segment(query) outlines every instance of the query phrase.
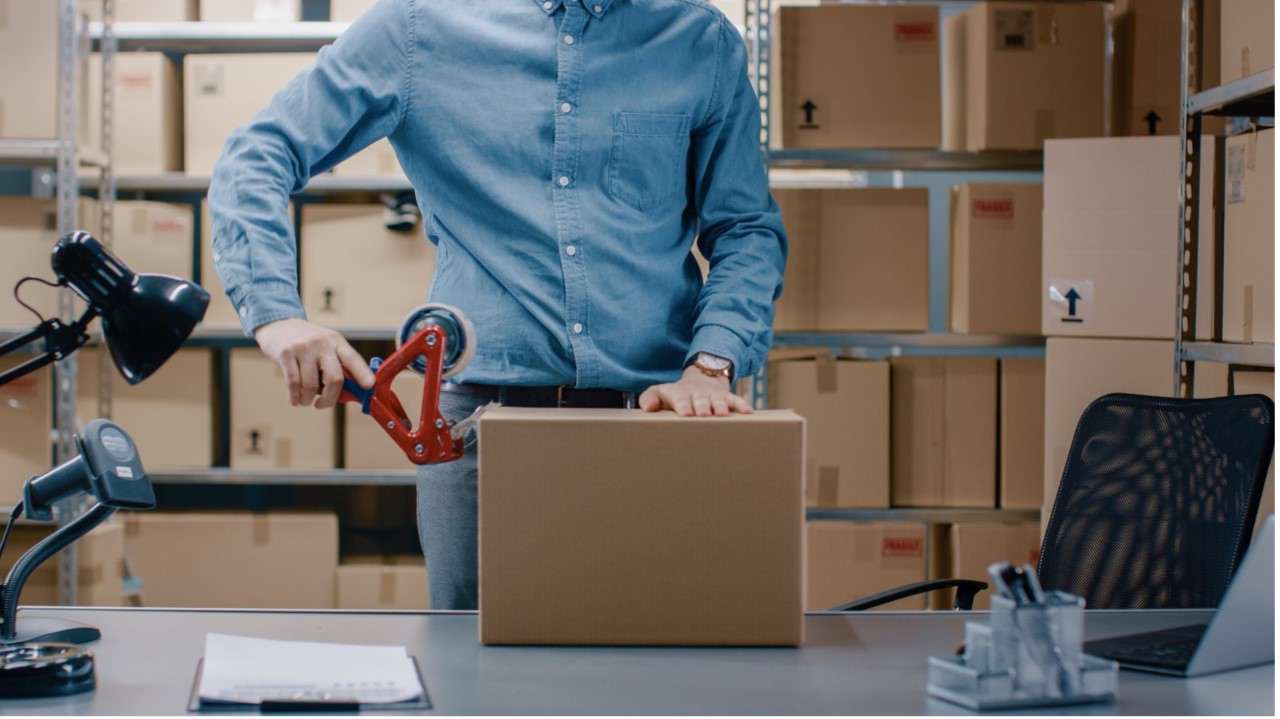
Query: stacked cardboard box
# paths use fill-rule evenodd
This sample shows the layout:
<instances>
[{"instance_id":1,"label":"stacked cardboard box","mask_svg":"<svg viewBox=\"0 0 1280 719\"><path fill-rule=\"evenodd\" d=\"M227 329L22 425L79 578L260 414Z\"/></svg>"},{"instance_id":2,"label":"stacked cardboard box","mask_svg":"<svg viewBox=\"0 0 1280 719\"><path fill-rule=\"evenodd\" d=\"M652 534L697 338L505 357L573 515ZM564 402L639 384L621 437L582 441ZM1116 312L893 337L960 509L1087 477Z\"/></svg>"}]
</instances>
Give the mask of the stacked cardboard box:
<instances>
[{"instance_id":1,"label":"stacked cardboard box","mask_svg":"<svg viewBox=\"0 0 1280 719\"><path fill-rule=\"evenodd\" d=\"M180 171L182 167L182 96L179 70L176 64L163 53L139 52L117 53L114 63L113 167L117 174L151 174ZM86 78L90 100L88 139L90 147L102 148L101 127L101 56L96 54L90 57L89 72Z\"/></svg>"},{"instance_id":2,"label":"stacked cardboard box","mask_svg":"<svg viewBox=\"0 0 1280 719\"><path fill-rule=\"evenodd\" d=\"M198 18L198 0L115 0L113 15L115 22L170 22L193 21ZM102 0L79 0L80 10L86 14L93 20L102 20Z\"/></svg>"},{"instance_id":3,"label":"stacked cardboard box","mask_svg":"<svg viewBox=\"0 0 1280 719\"><path fill-rule=\"evenodd\" d=\"M344 466L348 469L372 470L385 469L408 469L412 467L398 447L371 417L362 413L356 405L345 405L343 439L344 449ZM416 423L420 413L424 380L422 376L412 372L402 372L392 381L392 389L398 397L408 416Z\"/></svg>"},{"instance_id":4,"label":"stacked cardboard box","mask_svg":"<svg viewBox=\"0 0 1280 719\"><path fill-rule=\"evenodd\" d=\"M1221 42L1220 46L1221 82L1225 84L1274 67L1274 43L1275 3L1271 0L1224 0L1221 4Z\"/></svg>"},{"instance_id":5,"label":"stacked cardboard box","mask_svg":"<svg viewBox=\"0 0 1280 719\"><path fill-rule=\"evenodd\" d=\"M132 572L141 582L142 603L147 606L284 608L333 608L335 604L335 579L338 563L337 517L327 513L297 513L199 512L183 513L139 512L125 516L125 549Z\"/></svg>"},{"instance_id":6,"label":"stacked cardboard box","mask_svg":"<svg viewBox=\"0 0 1280 719\"><path fill-rule=\"evenodd\" d=\"M891 501L894 506L914 507L994 507L996 501L997 363L993 358L904 358L891 360L891 447Z\"/></svg>"},{"instance_id":7,"label":"stacked cardboard box","mask_svg":"<svg viewBox=\"0 0 1280 719\"><path fill-rule=\"evenodd\" d=\"M427 574L422 555L409 556L372 556L347 558L337 569L337 609L389 609L422 610L429 608Z\"/></svg>"},{"instance_id":8,"label":"stacked cardboard box","mask_svg":"<svg viewBox=\"0 0 1280 719\"><path fill-rule=\"evenodd\" d=\"M22 486L29 477L46 472L52 465L52 368L45 368L0 386L0 505L11 506L22 498ZM32 355L17 354L0 358L0 370L7 370L31 359Z\"/></svg>"},{"instance_id":9,"label":"stacked cardboard box","mask_svg":"<svg viewBox=\"0 0 1280 719\"><path fill-rule=\"evenodd\" d=\"M971 523L951 525L942 535L944 546L934 548L944 559L945 577L989 582L987 569L993 563L1007 561L1016 565L1030 564L1035 567L1039 561L1040 539L1040 525L1035 522L1021 523ZM945 609L952 607L952 593L940 592L933 595L932 608ZM989 609L992 589L978 593L974 603L974 609Z\"/></svg>"},{"instance_id":10,"label":"stacked cardboard box","mask_svg":"<svg viewBox=\"0 0 1280 719\"><path fill-rule=\"evenodd\" d=\"M355 20L374 4L374 0L330 0L330 20L336 22L351 22Z\"/></svg>"},{"instance_id":11,"label":"stacked cardboard box","mask_svg":"<svg viewBox=\"0 0 1280 719\"><path fill-rule=\"evenodd\" d=\"M1275 400L1275 378L1274 371L1245 370L1236 370L1231 373L1232 395L1261 394ZM1263 518L1275 513L1275 469L1273 456L1267 476L1255 523L1255 533L1260 529ZM1197 366L1197 375L1201 367Z\"/></svg>"},{"instance_id":12,"label":"stacked cardboard box","mask_svg":"<svg viewBox=\"0 0 1280 719\"><path fill-rule=\"evenodd\" d=\"M806 527L806 590L805 607L807 611L819 611L905 584L922 581L926 578L927 537L924 525L907 523L858 523L831 521L810 521ZM897 601L879 608L886 610L918 610L926 608L926 597L918 596Z\"/></svg>"},{"instance_id":13,"label":"stacked cardboard box","mask_svg":"<svg viewBox=\"0 0 1280 719\"><path fill-rule=\"evenodd\" d=\"M806 502L808 506L837 507L889 507L889 364L882 361L833 360L826 354L775 361L769 364L769 407L793 409L806 420Z\"/></svg>"},{"instance_id":14,"label":"stacked cardboard box","mask_svg":"<svg viewBox=\"0 0 1280 719\"><path fill-rule=\"evenodd\" d=\"M82 606L121 606L125 603L122 568L124 557L124 531L121 521L113 520L96 527L76 542L78 570L76 604ZM60 605L57 586L58 561L48 561L35 570L28 580L19 598L20 605ZM55 527L47 525L20 525L15 527L6 546L3 560L0 560L0 576L6 575L21 555L51 534Z\"/></svg>"},{"instance_id":15,"label":"stacked cardboard box","mask_svg":"<svg viewBox=\"0 0 1280 719\"><path fill-rule=\"evenodd\" d=\"M302 17L302 0L200 0L200 20L210 22L290 21L299 21Z\"/></svg>"},{"instance_id":16,"label":"stacked cardboard box","mask_svg":"<svg viewBox=\"0 0 1280 719\"><path fill-rule=\"evenodd\" d=\"M256 348L236 348L230 352L231 400L230 417L230 466L239 469L332 469L336 460L336 412L318 411L308 406L294 407L289 404L287 385L281 369Z\"/></svg>"},{"instance_id":17,"label":"stacked cardboard box","mask_svg":"<svg viewBox=\"0 0 1280 719\"><path fill-rule=\"evenodd\" d=\"M1114 90L1115 99L1114 134L1135 136L1152 135L1175 135L1179 132L1181 15L1180 4L1159 0L1122 0L1114 6L1115 75Z\"/></svg>"},{"instance_id":18,"label":"stacked cardboard box","mask_svg":"<svg viewBox=\"0 0 1280 719\"><path fill-rule=\"evenodd\" d=\"M902 147L937 148L940 138L939 8L929 5L880 7L827 5L823 6L781 6L772 25L774 58L772 122L776 146L794 148Z\"/></svg>"},{"instance_id":19,"label":"stacked cardboard box","mask_svg":"<svg viewBox=\"0 0 1280 719\"><path fill-rule=\"evenodd\" d=\"M775 330L896 331L925 331L928 321L928 191L924 189L819 189L775 190L791 245L784 281L785 290L775 309Z\"/></svg>"},{"instance_id":20,"label":"stacked cardboard box","mask_svg":"<svg viewBox=\"0 0 1280 719\"><path fill-rule=\"evenodd\" d=\"M1105 8L1100 4L1070 4L1039 2L981 2L947 20L945 27L948 61L943 103L944 122L943 147L950 150L1035 150L1050 138L1103 136L1105 127L1104 92L1106 43Z\"/></svg>"},{"instance_id":21,"label":"stacked cardboard box","mask_svg":"<svg viewBox=\"0 0 1280 719\"><path fill-rule=\"evenodd\" d=\"M1222 338L1229 342L1274 342L1275 170L1274 129L1238 135L1227 139L1225 197ZM1201 234L1201 253L1212 247Z\"/></svg>"},{"instance_id":22,"label":"stacked cardboard box","mask_svg":"<svg viewBox=\"0 0 1280 719\"><path fill-rule=\"evenodd\" d=\"M24 2L20 10L6 2L0 13L0 66L6 70L0 78L0 138L49 138L57 136L58 2Z\"/></svg>"},{"instance_id":23,"label":"stacked cardboard box","mask_svg":"<svg viewBox=\"0 0 1280 719\"><path fill-rule=\"evenodd\" d=\"M5 250L4 261L0 263L0 286L7 294L23 277L34 276L52 280L51 252L57 240L57 221L55 200L13 196L0 198L0 244ZM45 317L56 316L58 309L58 290L32 282L23 286L20 295L23 301ZM0 327L30 327L39 321L30 311L16 302L10 300L0 302ZM91 232L97 232L97 204L91 200L80 200L78 218L81 227Z\"/></svg>"},{"instance_id":24,"label":"stacked cardboard box","mask_svg":"<svg viewBox=\"0 0 1280 719\"><path fill-rule=\"evenodd\" d=\"M303 303L311 320L324 325L397 328L410 311L425 302L435 267L435 247L419 232L395 232L385 228L382 205L323 204L305 206L302 211L300 280ZM360 245L360 261L352 262L351 253L355 241Z\"/></svg>"},{"instance_id":25,"label":"stacked cardboard box","mask_svg":"<svg viewBox=\"0 0 1280 719\"><path fill-rule=\"evenodd\" d=\"M1045 414L1045 360L1038 358L1002 358L1000 363L999 507L1015 509L1040 509L1043 503L1044 440Z\"/></svg>"},{"instance_id":26,"label":"stacked cardboard box","mask_svg":"<svg viewBox=\"0 0 1280 719\"><path fill-rule=\"evenodd\" d=\"M131 386L121 378L109 356L90 346L78 352L77 408L79 420L86 421L97 416L97 400L100 383L100 363L107 363L106 375L112 387L112 420L124 427L137 444L145 468L150 471L208 468L213 460L213 358L209 350L183 349L170 358L158 371L141 384Z\"/></svg>"},{"instance_id":27,"label":"stacked cardboard box","mask_svg":"<svg viewBox=\"0 0 1280 719\"><path fill-rule=\"evenodd\" d=\"M965 334L1035 335L1040 333L1039 301L1040 287L1042 186L1037 184L967 183L954 187L951 199L951 328L953 332Z\"/></svg>"}]
</instances>

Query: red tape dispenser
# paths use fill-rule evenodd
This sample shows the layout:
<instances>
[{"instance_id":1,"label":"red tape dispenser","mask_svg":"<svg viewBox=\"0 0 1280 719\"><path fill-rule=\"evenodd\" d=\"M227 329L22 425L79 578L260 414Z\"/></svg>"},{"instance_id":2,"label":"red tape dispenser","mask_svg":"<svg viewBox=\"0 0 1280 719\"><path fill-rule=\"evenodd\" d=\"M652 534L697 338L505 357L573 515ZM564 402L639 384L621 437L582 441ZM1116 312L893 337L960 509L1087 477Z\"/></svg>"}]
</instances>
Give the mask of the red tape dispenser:
<instances>
[{"instance_id":1,"label":"red tape dispenser","mask_svg":"<svg viewBox=\"0 0 1280 719\"><path fill-rule=\"evenodd\" d=\"M453 461L463 456L465 435L478 418L484 407L458 423L440 414L439 399L442 382L461 371L474 355L476 339L473 325L459 310L447 305L429 304L412 311L397 336L397 350L385 359L375 358L369 363L375 374L374 387L366 390L348 376L338 401L359 404L362 412L371 416L414 464L421 465ZM394 379L408 368L425 376L420 416L416 425L407 415L391 386Z\"/></svg>"}]
</instances>

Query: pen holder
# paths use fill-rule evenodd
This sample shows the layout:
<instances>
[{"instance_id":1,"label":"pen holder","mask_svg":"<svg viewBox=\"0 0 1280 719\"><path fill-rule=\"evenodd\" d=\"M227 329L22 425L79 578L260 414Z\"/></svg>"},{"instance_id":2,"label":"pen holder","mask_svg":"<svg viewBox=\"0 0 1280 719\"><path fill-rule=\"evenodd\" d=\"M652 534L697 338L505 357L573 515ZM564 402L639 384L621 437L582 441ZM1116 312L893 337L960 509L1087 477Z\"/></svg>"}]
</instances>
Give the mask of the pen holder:
<instances>
[{"instance_id":1,"label":"pen holder","mask_svg":"<svg viewBox=\"0 0 1280 719\"><path fill-rule=\"evenodd\" d=\"M1113 662L1083 654L1084 600L1063 592L1048 592L1042 603L1018 604L1002 596L993 597L990 623L967 622L964 655L957 657L930 657L928 694L972 709L1000 709L1039 706L1060 706L1114 700L1119 667Z\"/></svg>"}]
</instances>

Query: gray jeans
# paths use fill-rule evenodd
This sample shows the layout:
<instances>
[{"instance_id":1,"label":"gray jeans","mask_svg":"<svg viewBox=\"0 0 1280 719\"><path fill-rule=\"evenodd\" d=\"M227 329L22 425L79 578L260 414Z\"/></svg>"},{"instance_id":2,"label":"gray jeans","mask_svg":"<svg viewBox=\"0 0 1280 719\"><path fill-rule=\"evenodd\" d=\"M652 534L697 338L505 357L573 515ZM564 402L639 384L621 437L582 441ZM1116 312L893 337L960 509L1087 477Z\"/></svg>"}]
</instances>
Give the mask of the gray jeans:
<instances>
[{"instance_id":1,"label":"gray jeans","mask_svg":"<svg viewBox=\"0 0 1280 719\"><path fill-rule=\"evenodd\" d=\"M466 440L466 452L461 459L451 462L417 467L417 512L418 532L426 560L431 608L439 610L476 610L478 599L477 559L477 440L473 430ZM481 401L454 393L442 392L439 400L442 413L447 419L460 420L470 415Z\"/></svg>"}]
</instances>

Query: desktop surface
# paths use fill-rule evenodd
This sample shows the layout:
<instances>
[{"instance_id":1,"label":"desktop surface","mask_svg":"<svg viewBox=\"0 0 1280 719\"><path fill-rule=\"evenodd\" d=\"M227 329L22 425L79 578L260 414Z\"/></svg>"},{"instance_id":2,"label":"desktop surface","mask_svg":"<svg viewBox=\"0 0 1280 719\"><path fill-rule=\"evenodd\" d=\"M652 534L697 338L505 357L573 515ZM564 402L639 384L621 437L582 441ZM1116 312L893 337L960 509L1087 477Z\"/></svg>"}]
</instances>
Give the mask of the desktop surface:
<instances>
[{"instance_id":1,"label":"desktop surface","mask_svg":"<svg viewBox=\"0 0 1280 719\"><path fill-rule=\"evenodd\" d=\"M23 608L18 616L58 616L100 627L104 639L90 646L97 656L98 687L93 693L65 698L0 702L0 714L183 714L206 633L218 632L278 639L405 645L419 660L436 712L451 714L956 714L962 709L925 695L928 655L953 652L963 639L963 622L986 613L934 612L811 614L805 618L805 644L799 648L486 647L479 644L475 613ZM1124 714L1273 714L1274 666L1265 666L1191 679L1122 671L1116 704L1075 707L1071 713ZM1210 611L1087 611L1086 635L1095 638L1203 623L1212 615Z\"/></svg>"}]
</instances>

